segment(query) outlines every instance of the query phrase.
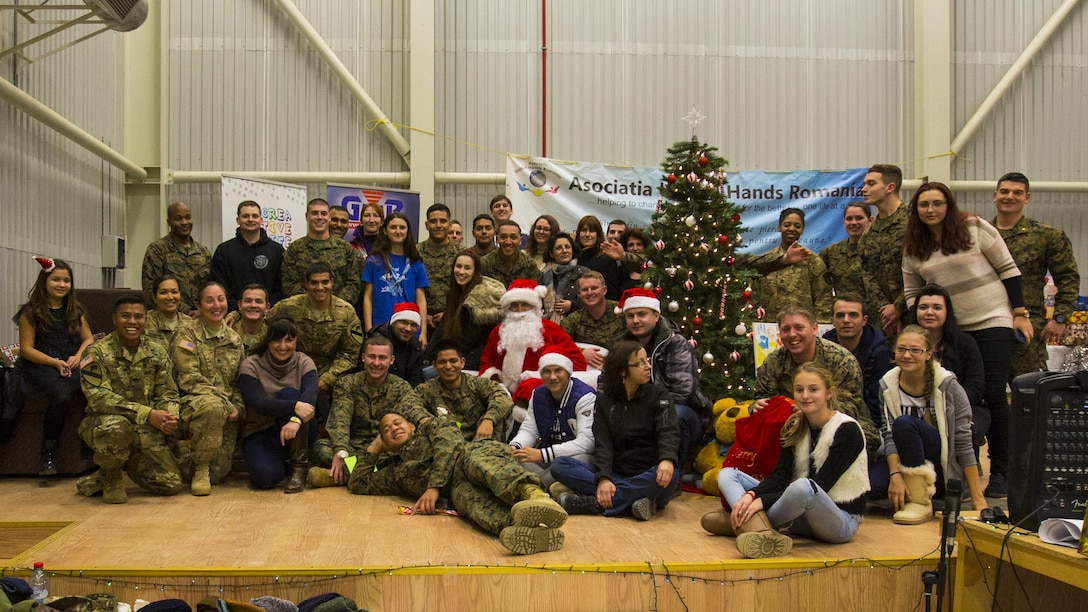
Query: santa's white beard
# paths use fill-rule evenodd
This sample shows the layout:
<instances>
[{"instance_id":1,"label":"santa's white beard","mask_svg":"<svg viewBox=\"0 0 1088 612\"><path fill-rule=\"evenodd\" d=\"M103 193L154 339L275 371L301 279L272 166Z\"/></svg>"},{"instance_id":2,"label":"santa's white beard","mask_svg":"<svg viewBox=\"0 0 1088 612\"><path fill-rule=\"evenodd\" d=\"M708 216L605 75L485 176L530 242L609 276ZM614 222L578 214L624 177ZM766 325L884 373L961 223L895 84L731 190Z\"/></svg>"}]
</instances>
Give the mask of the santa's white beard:
<instances>
[{"instance_id":1,"label":"santa's white beard","mask_svg":"<svg viewBox=\"0 0 1088 612\"><path fill-rule=\"evenodd\" d=\"M524 360L527 350L538 350L544 346L542 314L535 309L524 312L508 312L500 326L498 348L500 352L504 354L502 366L501 380L511 392L520 383Z\"/></svg>"}]
</instances>

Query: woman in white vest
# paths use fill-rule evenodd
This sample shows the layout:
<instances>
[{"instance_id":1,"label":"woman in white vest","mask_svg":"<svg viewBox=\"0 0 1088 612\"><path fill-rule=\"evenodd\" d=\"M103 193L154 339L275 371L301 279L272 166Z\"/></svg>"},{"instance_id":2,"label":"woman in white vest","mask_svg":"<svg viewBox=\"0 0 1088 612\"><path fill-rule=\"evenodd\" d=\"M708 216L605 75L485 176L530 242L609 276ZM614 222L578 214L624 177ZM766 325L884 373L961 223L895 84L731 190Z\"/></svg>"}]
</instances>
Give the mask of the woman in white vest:
<instances>
[{"instance_id":1,"label":"woman in white vest","mask_svg":"<svg viewBox=\"0 0 1088 612\"><path fill-rule=\"evenodd\" d=\"M737 536L737 548L746 558L767 558L786 554L792 549L792 539L776 529L788 525L791 536L805 536L832 543L842 543L851 540L860 525L865 508L865 494L869 488L865 442L860 425L852 418L837 410L831 374L821 365L811 362L800 365L794 377L793 390L797 409L784 424L781 435L783 450L773 473L761 482L737 469L727 468L720 473L717 483L733 511L718 510L703 516L702 526L712 533Z\"/></svg>"}]
</instances>

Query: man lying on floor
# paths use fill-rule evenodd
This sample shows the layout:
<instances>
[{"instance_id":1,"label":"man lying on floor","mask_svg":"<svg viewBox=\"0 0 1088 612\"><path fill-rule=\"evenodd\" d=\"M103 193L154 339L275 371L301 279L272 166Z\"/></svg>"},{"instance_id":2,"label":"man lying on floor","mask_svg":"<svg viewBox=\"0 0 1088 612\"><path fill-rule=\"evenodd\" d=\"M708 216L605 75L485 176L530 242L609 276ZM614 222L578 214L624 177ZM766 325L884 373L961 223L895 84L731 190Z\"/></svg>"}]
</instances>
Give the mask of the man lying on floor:
<instances>
[{"instance_id":1,"label":"man lying on floor","mask_svg":"<svg viewBox=\"0 0 1088 612\"><path fill-rule=\"evenodd\" d=\"M560 529L568 515L543 489L539 477L523 469L514 457L509 446L493 439L482 439L466 442L457 425L443 417L430 418L418 427L402 415L393 412L381 417L379 435L358 458L347 485L351 493L369 495L402 495L417 498L412 510L418 514L434 514L439 497L450 498L456 511L482 528L498 536L504 547L518 554L531 554L561 549L565 537Z\"/></svg>"}]
</instances>

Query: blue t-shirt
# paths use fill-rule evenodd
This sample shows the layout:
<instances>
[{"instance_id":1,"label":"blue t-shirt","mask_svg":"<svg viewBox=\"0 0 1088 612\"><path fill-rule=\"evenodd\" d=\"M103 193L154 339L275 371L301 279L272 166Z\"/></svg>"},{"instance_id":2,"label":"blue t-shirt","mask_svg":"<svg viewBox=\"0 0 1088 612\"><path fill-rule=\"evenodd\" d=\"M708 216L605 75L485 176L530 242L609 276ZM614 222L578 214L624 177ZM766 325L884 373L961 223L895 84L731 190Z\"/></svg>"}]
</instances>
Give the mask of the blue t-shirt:
<instances>
[{"instance_id":1,"label":"blue t-shirt","mask_svg":"<svg viewBox=\"0 0 1088 612\"><path fill-rule=\"evenodd\" d=\"M416 289L423 289L430 286L422 259L411 263L406 256L391 254L389 257L390 269L387 273L382 257L375 255L367 258L361 278L362 282L372 284L372 326L377 326L390 321L396 303L415 302Z\"/></svg>"}]
</instances>

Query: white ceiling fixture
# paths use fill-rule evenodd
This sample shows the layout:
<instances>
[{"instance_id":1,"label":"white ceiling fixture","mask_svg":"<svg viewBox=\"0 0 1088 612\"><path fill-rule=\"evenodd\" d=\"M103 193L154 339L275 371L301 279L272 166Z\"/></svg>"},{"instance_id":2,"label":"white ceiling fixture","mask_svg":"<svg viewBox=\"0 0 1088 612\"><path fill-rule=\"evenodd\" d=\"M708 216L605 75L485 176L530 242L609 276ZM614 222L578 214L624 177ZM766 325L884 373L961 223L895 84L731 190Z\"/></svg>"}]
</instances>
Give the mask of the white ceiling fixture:
<instances>
[{"instance_id":1,"label":"white ceiling fixture","mask_svg":"<svg viewBox=\"0 0 1088 612\"><path fill-rule=\"evenodd\" d=\"M107 31L129 32L144 24L148 13L147 0L84 0L80 3L59 4L44 0L40 3L28 3L0 4L0 10L13 11L29 24L56 26L45 32L21 41L6 49L0 49L0 58L15 54L28 65ZM57 34L74 27L83 25L102 26L82 37L33 57L26 55L24 50ZM58 19L45 19L47 12L55 12L63 17Z\"/></svg>"}]
</instances>

